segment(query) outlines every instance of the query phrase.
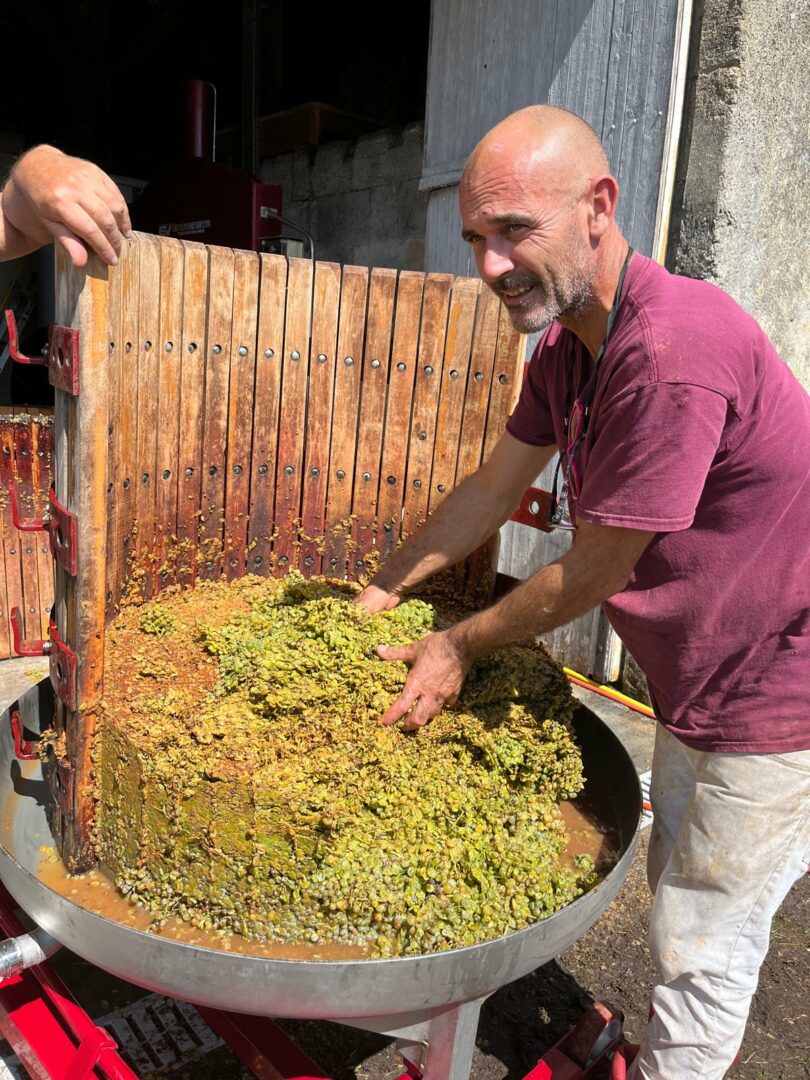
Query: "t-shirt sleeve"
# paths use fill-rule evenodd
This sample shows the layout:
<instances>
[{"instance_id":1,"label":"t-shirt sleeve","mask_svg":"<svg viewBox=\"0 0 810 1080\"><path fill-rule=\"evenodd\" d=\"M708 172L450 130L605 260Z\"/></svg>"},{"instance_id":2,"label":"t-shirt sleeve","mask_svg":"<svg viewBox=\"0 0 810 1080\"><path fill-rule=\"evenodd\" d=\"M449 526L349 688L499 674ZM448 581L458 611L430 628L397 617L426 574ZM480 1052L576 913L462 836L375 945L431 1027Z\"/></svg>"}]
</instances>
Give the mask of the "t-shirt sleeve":
<instances>
[{"instance_id":1,"label":"t-shirt sleeve","mask_svg":"<svg viewBox=\"0 0 810 1080\"><path fill-rule=\"evenodd\" d=\"M529 364L518 401L506 424L506 430L515 438L524 443L541 446L552 445L556 443L550 407L541 365L542 341Z\"/></svg>"},{"instance_id":2,"label":"t-shirt sleeve","mask_svg":"<svg viewBox=\"0 0 810 1080\"><path fill-rule=\"evenodd\" d=\"M659 531L678 531L691 526L709 469L721 443L727 416L727 401L721 393L692 384L676 383L651 383L605 403L593 420L597 420L594 441L590 448L576 518L592 523Z\"/></svg>"}]
</instances>

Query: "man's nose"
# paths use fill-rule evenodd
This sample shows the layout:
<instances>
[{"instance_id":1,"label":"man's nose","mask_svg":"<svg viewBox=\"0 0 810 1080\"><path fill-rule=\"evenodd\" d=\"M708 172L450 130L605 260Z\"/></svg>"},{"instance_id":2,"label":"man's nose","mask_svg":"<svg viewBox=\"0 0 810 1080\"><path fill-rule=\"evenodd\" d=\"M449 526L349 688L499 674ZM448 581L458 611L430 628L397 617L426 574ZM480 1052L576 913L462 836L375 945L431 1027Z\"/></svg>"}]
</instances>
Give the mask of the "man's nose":
<instances>
[{"instance_id":1,"label":"man's nose","mask_svg":"<svg viewBox=\"0 0 810 1080\"><path fill-rule=\"evenodd\" d=\"M515 270L515 264L511 256L511 249L497 242L487 245L480 259L479 270L482 279L488 284L493 284L504 275Z\"/></svg>"}]
</instances>

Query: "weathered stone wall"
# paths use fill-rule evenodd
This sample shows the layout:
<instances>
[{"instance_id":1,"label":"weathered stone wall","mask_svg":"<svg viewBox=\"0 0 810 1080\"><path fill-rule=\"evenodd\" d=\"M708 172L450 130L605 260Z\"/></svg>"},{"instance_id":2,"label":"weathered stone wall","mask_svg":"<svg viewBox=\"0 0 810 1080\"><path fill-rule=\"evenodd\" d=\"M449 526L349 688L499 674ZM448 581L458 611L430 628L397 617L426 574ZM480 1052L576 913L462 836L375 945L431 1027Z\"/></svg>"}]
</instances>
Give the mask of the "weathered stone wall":
<instances>
[{"instance_id":1,"label":"weathered stone wall","mask_svg":"<svg viewBox=\"0 0 810 1080\"><path fill-rule=\"evenodd\" d=\"M808 121L810 106L810 0L704 0L696 6L697 27L690 92L691 104L681 150L681 175L673 215L673 231L669 259L677 272L714 281L728 292L759 321L803 384L810 390L810 272L805 215L810 176Z\"/></svg>"},{"instance_id":2,"label":"weathered stone wall","mask_svg":"<svg viewBox=\"0 0 810 1080\"><path fill-rule=\"evenodd\" d=\"M283 189L283 214L314 234L317 259L359 265L418 270L424 269L427 194L418 192L423 153L423 126L414 123L402 129L376 132L351 141L329 142L312 151L303 149L264 160L261 170L262 182L280 184ZM285 234L295 235L292 230L284 229Z\"/></svg>"}]
</instances>

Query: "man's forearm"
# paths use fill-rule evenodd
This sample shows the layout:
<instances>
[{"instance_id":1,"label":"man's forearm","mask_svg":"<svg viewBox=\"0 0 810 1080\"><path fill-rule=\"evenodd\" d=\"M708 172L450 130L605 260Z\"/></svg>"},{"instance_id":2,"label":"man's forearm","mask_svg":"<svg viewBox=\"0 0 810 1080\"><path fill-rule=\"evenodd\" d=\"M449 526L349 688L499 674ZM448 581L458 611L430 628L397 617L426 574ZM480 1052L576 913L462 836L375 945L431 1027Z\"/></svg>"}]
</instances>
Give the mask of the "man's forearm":
<instances>
[{"instance_id":1,"label":"man's forearm","mask_svg":"<svg viewBox=\"0 0 810 1080\"><path fill-rule=\"evenodd\" d=\"M529 641L562 625L592 609L606 598L593 581L583 581L577 586L566 584L566 573L563 559L542 568L491 607L479 612L455 626L450 633L467 656L476 657L505 646L523 641Z\"/></svg>"},{"instance_id":2,"label":"man's forearm","mask_svg":"<svg viewBox=\"0 0 810 1080\"><path fill-rule=\"evenodd\" d=\"M13 226L4 213L2 207L2 195L0 195L0 261L5 261L26 255L36 250L41 245L38 241L30 239Z\"/></svg>"},{"instance_id":3,"label":"man's forearm","mask_svg":"<svg viewBox=\"0 0 810 1080\"><path fill-rule=\"evenodd\" d=\"M542 568L495 604L456 625L449 633L464 654L472 658L513 643L531 640L577 618L625 588L633 567L653 535L642 531L590 526L580 527L574 545L564 556Z\"/></svg>"}]
</instances>

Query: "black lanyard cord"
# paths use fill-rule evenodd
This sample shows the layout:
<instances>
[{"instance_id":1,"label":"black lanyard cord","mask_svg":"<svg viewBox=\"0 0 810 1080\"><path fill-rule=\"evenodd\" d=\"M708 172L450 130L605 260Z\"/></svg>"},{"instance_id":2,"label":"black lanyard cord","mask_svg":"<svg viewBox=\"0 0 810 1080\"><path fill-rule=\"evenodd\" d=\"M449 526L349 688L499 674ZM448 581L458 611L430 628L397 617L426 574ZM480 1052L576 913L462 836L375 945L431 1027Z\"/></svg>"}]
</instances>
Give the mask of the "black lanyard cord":
<instances>
[{"instance_id":1,"label":"black lanyard cord","mask_svg":"<svg viewBox=\"0 0 810 1080\"><path fill-rule=\"evenodd\" d=\"M599 349L591 376L579 397L582 405L582 426L578 442L583 437L587 429L591 404L594 398L600 369L620 304L625 276L634 251L633 247L628 245L628 251L619 276L613 302L608 314L605 336ZM567 387L564 420L564 429L567 436L570 415L573 404L573 394L572 379L569 378Z\"/></svg>"}]
</instances>

